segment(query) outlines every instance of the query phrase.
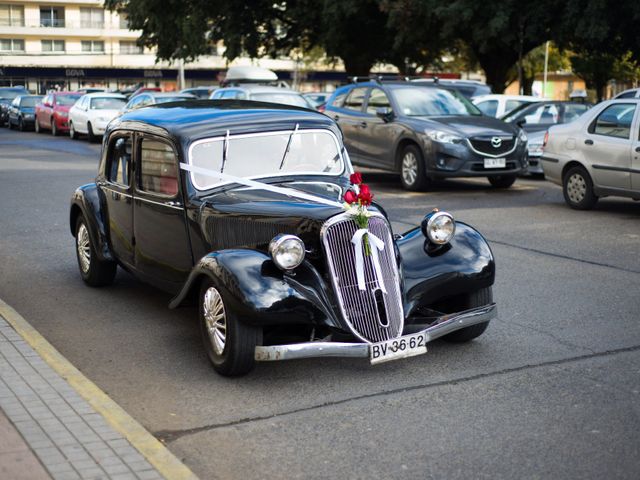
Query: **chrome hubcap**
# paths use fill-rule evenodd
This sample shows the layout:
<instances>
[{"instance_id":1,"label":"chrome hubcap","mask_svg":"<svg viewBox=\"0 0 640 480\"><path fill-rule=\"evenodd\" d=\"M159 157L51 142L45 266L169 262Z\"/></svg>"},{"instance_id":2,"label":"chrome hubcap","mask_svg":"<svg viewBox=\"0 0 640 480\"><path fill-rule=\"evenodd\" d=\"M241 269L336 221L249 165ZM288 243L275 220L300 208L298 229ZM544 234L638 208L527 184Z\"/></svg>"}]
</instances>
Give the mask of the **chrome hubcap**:
<instances>
[{"instance_id":1,"label":"chrome hubcap","mask_svg":"<svg viewBox=\"0 0 640 480\"><path fill-rule=\"evenodd\" d=\"M570 200L575 203L579 203L585 198L587 187L585 178L579 173L575 173L567 180L567 194Z\"/></svg>"},{"instance_id":2,"label":"chrome hubcap","mask_svg":"<svg viewBox=\"0 0 640 480\"><path fill-rule=\"evenodd\" d=\"M402 162L402 176L406 184L411 185L416 181L418 174L418 164L416 156L411 152L407 152L404 156Z\"/></svg>"},{"instance_id":3,"label":"chrome hubcap","mask_svg":"<svg viewBox=\"0 0 640 480\"><path fill-rule=\"evenodd\" d=\"M211 287L206 290L203 301L204 318L208 335L214 351L218 355L222 355L226 342L226 318L224 306L221 295L215 287Z\"/></svg>"},{"instance_id":4,"label":"chrome hubcap","mask_svg":"<svg viewBox=\"0 0 640 480\"><path fill-rule=\"evenodd\" d=\"M90 265L91 257L90 241L88 232L83 222L78 229L76 243L77 241L77 249L80 266L82 272L86 274L89 270Z\"/></svg>"}]
</instances>

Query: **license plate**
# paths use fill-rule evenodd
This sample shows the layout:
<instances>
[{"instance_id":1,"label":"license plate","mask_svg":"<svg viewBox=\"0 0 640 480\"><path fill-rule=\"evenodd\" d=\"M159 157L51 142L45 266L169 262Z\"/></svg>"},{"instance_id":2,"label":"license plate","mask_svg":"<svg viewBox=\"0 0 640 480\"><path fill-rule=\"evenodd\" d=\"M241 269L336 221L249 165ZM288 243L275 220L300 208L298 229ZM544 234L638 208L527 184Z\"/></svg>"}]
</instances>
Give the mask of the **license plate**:
<instances>
[{"instance_id":1,"label":"license plate","mask_svg":"<svg viewBox=\"0 0 640 480\"><path fill-rule=\"evenodd\" d=\"M377 364L389 361L423 354L427 352L426 339L425 333L418 333L416 334L406 335L398 338L370 345L370 364Z\"/></svg>"},{"instance_id":2,"label":"license plate","mask_svg":"<svg viewBox=\"0 0 640 480\"><path fill-rule=\"evenodd\" d=\"M484 160L484 168L505 168L506 164L506 159L504 158L487 158L485 159Z\"/></svg>"}]
</instances>

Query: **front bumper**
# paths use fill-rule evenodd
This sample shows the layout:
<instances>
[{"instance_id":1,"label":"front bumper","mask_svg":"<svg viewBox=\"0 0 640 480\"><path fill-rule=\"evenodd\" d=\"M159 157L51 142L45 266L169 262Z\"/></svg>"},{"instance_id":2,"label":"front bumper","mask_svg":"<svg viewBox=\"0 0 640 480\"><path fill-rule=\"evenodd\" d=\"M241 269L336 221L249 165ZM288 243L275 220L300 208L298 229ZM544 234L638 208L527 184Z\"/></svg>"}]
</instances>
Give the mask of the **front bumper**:
<instances>
[{"instance_id":1,"label":"front bumper","mask_svg":"<svg viewBox=\"0 0 640 480\"><path fill-rule=\"evenodd\" d=\"M297 344L266 346L256 346L255 351L255 361L274 361L320 357L336 357L369 358L371 343L317 342L306 342ZM448 334L466 327L489 321L497 316L497 305L493 303L485 306L451 314L444 315L438 318L432 325L422 329L417 325L407 325L403 334L425 332L427 343Z\"/></svg>"}]
</instances>

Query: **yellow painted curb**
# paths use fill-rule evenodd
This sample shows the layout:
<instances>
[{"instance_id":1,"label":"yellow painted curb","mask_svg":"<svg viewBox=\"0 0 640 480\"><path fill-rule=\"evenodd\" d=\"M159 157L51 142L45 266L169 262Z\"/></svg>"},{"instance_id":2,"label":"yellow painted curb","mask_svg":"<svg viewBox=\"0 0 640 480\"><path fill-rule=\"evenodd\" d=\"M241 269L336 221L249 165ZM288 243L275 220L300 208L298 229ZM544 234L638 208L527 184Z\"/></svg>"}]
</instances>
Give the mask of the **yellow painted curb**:
<instances>
[{"instance_id":1,"label":"yellow painted curb","mask_svg":"<svg viewBox=\"0 0 640 480\"><path fill-rule=\"evenodd\" d=\"M130 442L162 476L169 480L197 480L195 474L177 458L159 441L125 411L97 386L87 378L63 356L19 314L15 310L0 299L0 313L24 340L95 409L99 413L103 416L110 425Z\"/></svg>"}]
</instances>

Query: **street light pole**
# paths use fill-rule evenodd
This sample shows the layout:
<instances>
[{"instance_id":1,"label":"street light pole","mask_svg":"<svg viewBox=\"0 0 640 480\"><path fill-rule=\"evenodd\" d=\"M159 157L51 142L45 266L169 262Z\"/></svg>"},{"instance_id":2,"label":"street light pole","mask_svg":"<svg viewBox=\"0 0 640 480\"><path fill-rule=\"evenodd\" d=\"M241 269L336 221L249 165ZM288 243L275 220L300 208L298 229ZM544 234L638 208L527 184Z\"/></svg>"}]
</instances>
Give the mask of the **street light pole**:
<instances>
[{"instance_id":1,"label":"street light pole","mask_svg":"<svg viewBox=\"0 0 640 480\"><path fill-rule=\"evenodd\" d=\"M548 77L548 68L549 46L550 41L547 41L545 47L545 55L544 68L543 85L542 98L546 97L547 75Z\"/></svg>"}]
</instances>

